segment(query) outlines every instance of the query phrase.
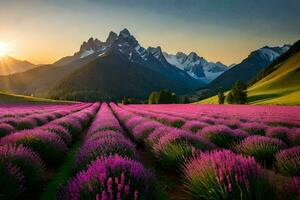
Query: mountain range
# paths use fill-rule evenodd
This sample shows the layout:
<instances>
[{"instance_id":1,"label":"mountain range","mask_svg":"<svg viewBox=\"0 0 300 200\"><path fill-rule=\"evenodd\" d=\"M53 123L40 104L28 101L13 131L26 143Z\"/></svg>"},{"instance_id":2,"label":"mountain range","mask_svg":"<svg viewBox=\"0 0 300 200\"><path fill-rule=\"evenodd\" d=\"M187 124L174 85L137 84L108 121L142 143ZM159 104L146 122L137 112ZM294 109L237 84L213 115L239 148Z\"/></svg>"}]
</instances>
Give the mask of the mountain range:
<instances>
[{"instance_id":1,"label":"mountain range","mask_svg":"<svg viewBox=\"0 0 300 200\"><path fill-rule=\"evenodd\" d=\"M78 51L72 55L64 57L49 65L36 66L26 71L13 74L0 76L0 89L14 93L44 97L49 97L59 99L88 101L89 100L113 100L128 97L143 99L152 91L165 88L180 94L192 93L200 87L200 96L211 95L221 90L225 90L231 87L234 82L238 79L247 82L251 79L271 63L279 56L288 50L289 46L277 47L264 47L253 52L245 59L240 63L229 67L219 62L210 62L193 52L187 54L179 52L174 55L163 51L161 47L152 47L144 48L128 30L124 29L118 34L111 31L106 40L102 41L92 38L82 43Z\"/></svg>"},{"instance_id":2,"label":"mountain range","mask_svg":"<svg viewBox=\"0 0 300 200\"><path fill-rule=\"evenodd\" d=\"M191 91L205 84L200 80L195 79L186 72L170 64L165 60L156 58L149 50L142 47L131 33L126 28L118 34L111 31L106 41L103 42L92 38L82 44L78 52L71 56L64 57L51 65L45 65L20 73L0 77L0 89L15 93L46 97L52 97L62 93L58 98L81 99L83 93L92 95L98 93L97 97L102 96L112 99L121 98L125 95L137 98L145 98L151 91L166 88L179 94L183 94L188 91ZM78 75L86 73L82 79L85 79L87 83L83 85L85 87L71 87L75 84L70 84ZM75 82L80 83L85 81L80 79ZM114 87L115 83L121 83Z\"/></svg>"}]
</instances>

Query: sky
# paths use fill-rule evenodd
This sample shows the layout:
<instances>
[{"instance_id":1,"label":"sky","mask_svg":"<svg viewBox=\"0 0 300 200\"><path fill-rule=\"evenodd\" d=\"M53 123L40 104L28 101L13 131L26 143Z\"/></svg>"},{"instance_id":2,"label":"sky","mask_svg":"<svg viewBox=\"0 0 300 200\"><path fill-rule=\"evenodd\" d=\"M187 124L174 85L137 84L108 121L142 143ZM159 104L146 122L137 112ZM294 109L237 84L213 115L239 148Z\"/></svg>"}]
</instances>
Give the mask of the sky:
<instances>
[{"instance_id":1,"label":"sky","mask_svg":"<svg viewBox=\"0 0 300 200\"><path fill-rule=\"evenodd\" d=\"M179 51L187 53L193 51L210 61L220 61L228 65L242 61L252 51L266 45L275 46L292 43L300 39L300 0L294 0L0 0L0 42L8 44L8 54L18 59L27 60L36 64L42 64L51 63L65 56L74 54L83 42L92 37L102 40L106 39L110 31L119 32L125 27L135 36L142 46L161 46L163 50L169 53L175 53Z\"/></svg>"}]
</instances>

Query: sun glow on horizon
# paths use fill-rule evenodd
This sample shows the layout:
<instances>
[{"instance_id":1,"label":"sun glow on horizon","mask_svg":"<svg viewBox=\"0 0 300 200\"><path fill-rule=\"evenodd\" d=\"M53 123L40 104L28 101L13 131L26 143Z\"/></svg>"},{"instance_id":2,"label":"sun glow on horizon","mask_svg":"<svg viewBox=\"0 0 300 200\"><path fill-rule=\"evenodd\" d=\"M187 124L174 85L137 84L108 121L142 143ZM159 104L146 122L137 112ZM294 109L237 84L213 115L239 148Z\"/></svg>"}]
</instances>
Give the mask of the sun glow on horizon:
<instances>
[{"instance_id":1,"label":"sun glow on horizon","mask_svg":"<svg viewBox=\"0 0 300 200\"><path fill-rule=\"evenodd\" d=\"M8 47L7 49L8 45L6 43L2 42L0 42L0 57L6 56L8 51Z\"/></svg>"}]
</instances>

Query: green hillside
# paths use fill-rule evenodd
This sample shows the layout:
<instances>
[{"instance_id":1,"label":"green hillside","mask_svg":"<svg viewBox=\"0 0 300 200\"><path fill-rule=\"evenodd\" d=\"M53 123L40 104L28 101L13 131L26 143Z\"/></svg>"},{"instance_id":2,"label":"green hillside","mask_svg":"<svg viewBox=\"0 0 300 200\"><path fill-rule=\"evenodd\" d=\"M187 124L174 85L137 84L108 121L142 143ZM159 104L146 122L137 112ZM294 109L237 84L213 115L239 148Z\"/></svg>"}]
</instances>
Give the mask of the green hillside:
<instances>
[{"instance_id":1,"label":"green hillside","mask_svg":"<svg viewBox=\"0 0 300 200\"><path fill-rule=\"evenodd\" d=\"M259 103L268 104L300 104L300 52L299 52L283 62L278 64L278 69L256 83L248 89L249 95L249 101L254 104L261 104Z\"/></svg>"},{"instance_id":2,"label":"green hillside","mask_svg":"<svg viewBox=\"0 0 300 200\"><path fill-rule=\"evenodd\" d=\"M2 92L0 92L0 103L35 103L39 104L64 103L73 103L75 102L64 101L60 101L48 99L32 97L28 96L19 95Z\"/></svg>"},{"instance_id":3,"label":"green hillside","mask_svg":"<svg viewBox=\"0 0 300 200\"><path fill-rule=\"evenodd\" d=\"M276 70L271 73L257 82L248 89L248 98L249 104L271 104L294 105L300 105L300 51L289 58L279 63L275 66ZM217 96L213 96L197 103L205 104L209 103L210 104L218 102Z\"/></svg>"}]
</instances>

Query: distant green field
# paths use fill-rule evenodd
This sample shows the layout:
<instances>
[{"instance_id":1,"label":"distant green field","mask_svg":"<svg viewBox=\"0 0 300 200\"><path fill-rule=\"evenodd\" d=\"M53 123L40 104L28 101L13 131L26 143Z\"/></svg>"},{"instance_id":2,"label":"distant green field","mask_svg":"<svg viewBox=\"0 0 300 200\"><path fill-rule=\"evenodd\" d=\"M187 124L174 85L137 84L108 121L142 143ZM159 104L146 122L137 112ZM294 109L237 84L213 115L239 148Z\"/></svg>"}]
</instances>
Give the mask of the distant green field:
<instances>
[{"instance_id":1,"label":"distant green field","mask_svg":"<svg viewBox=\"0 0 300 200\"><path fill-rule=\"evenodd\" d=\"M248 89L248 98L249 104L267 104L290 105L300 105L300 52L293 56L278 65L279 67L278 69L259 81ZM216 95L212 97L208 98L196 103L205 104L214 104L218 103L218 99Z\"/></svg>"},{"instance_id":2,"label":"distant green field","mask_svg":"<svg viewBox=\"0 0 300 200\"><path fill-rule=\"evenodd\" d=\"M42 104L47 103L45 104L52 103L74 103L76 102L66 101L60 101L49 99L40 98L27 96L12 94L4 92L0 92L0 103L35 103Z\"/></svg>"}]
</instances>

